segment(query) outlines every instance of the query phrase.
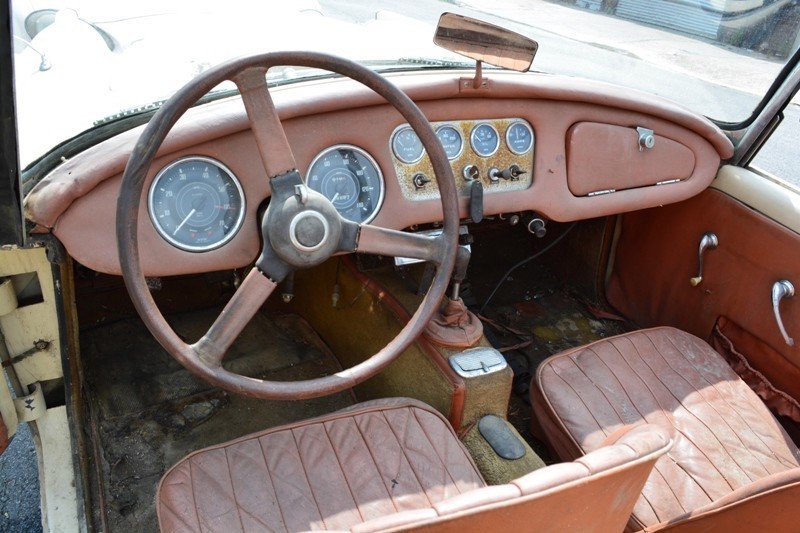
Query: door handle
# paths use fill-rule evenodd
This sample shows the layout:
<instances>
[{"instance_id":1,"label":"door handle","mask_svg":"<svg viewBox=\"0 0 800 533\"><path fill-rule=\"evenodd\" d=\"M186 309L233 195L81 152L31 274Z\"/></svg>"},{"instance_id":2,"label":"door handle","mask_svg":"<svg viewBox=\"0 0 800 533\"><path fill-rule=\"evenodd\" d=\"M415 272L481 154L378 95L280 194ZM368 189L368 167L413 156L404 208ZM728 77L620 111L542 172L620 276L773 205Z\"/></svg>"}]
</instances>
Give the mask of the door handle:
<instances>
[{"instance_id":1,"label":"door handle","mask_svg":"<svg viewBox=\"0 0 800 533\"><path fill-rule=\"evenodd\" d=\"M794 345L794 340L788 334L784 326L782 318L780 314L779 306L780 302L783 298L789 298L794 296L795 290L793 284L787 280L779 280L773 284L771 292L772 305L774 314L780 331L787 345L792 346Z\"/></svg>"},{"instance_id":2,"label":"door handle","mask_svg":"<svg viewBox=\"0 0 800 533\"><path fill-rule=\"evenodd\" d=\"M707 232L702 237L699 244L698 255L698 275L690 279L691 286L696 287L703 281L703 263L706 250L715 249L719 243L718 239L715 233L711 232Z\"/></svg>"}]
</instances>

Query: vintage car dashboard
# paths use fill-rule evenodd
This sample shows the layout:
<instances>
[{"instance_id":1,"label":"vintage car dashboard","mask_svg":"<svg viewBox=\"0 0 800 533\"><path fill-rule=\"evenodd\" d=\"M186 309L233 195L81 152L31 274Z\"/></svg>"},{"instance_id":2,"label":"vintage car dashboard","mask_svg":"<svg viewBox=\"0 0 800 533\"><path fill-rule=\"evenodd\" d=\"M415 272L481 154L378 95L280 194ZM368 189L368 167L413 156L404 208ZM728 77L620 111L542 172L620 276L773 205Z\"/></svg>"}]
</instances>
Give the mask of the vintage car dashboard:
<instances>
[{"instance_id":1,"label":"vintage car dashboard","mask_svg":"<svg viewBox=\"0 0 800 533\"><path fill-rule=\"evenodd\" d=\"M468 222L478 196L484 216L531 210L558 221L578 220L652 207L687 199L708 187L722 160L732 155L732 143L709 121L665 100L603 84L553 76L494 72L475 90L468 73L450 73L391 77L425 112L446 152L459 190L461 217ZM151 277L244 267L253 261L260 249L258 213L269 196L269 184L241 100L232 98L193 108L173 129L149 172L139 218L142 267ZM424 147L399 114L374 93L350 80L332 79L287 86L271 91L298 166L308 186L326 195L344 218L401 230L441 219L436 179ZM36 232L53 232L77 261L100 272L119 273L115 232L116 203L125 162L143 128L139 127L103 142L64 162L39 182L25 198L26 216Z\"/></svg>"}]
</instances>

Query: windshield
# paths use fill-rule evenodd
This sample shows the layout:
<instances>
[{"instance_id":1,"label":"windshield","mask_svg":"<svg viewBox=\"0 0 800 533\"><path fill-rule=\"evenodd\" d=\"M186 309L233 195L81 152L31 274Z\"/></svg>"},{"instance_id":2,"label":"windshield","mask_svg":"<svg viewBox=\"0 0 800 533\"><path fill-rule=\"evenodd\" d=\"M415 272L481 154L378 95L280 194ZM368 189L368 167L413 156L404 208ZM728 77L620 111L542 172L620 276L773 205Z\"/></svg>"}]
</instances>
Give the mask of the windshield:
<instances>
[{"instance_id":1,"label":"windshield","mask_svg":"<svg viewBox=\"0 0 800 533\"><path fill-rule=\"evenodd\" d=\"M21 165L25 167L61 142L111 119L155 107L196 74L226 59L250 53L283 50L317 50L348 57L380 70L470 66L470 61L433 45L432 39L438 18L445 10L475 17L516 31L539 42L539 50L530 74L548 73L582 77L627 86L669 98L721 123L737 123L747 120L798 44L799 6L795 0L686 0L680 3L667 0L469 0L457 3L441 0L390 1L386 0L297 0L289 2L142 0L128 3L99 0L13 0L12 5L16 91ZM289 67L271 72L273 81L299 80L319 73Z\"/></svg>"}]
</instances>

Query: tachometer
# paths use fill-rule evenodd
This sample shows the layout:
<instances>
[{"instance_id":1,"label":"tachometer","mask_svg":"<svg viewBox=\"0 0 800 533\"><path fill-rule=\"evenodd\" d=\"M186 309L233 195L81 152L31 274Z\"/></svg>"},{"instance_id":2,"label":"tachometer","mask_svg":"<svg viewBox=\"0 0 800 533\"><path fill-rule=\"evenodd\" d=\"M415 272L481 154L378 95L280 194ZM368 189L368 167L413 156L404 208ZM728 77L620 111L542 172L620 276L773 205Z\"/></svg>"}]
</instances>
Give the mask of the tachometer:
<instances>
[{"instance_id":1,"label":"tachometer","mask_svg":"<svg viewBox=\"0 0 800 533\"><path fill-rule=\"evenodd\" d=\"M231 240L242 225L245 211L245 200L241 185L232 172L220 162L204 156L190 156L172 162L157 174L149 190L148 205L151 219L157 231L166 241L183 250L201 252L216 248Z\"/></svg>"},{"instance_id":2,"label":"tachometer","mask_svg":"<svg viewBox=\"0 0 800 533\"><path fill-rule=\"evenodd\" d=\"M358 223L367 223L376 216L384 198L384 181L380 170L374 159L363 149L350 145L335 145L324 150L314 158L307 174L306 181L308 186L328 198L343 218Z\"/></svg>"}]
</instances>

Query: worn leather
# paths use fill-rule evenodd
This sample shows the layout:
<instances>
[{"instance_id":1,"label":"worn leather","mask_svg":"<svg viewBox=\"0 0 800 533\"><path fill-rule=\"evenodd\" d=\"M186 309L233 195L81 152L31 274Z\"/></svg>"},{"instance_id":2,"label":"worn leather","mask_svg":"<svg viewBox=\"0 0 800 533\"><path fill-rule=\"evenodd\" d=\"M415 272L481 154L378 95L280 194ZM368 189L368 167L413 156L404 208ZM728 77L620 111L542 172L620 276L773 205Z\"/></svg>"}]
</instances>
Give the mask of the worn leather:
<instances>
[{"instance_id":1,"label":"worn leather","mask_svg":"<svg viewBox=\"0 0 800 533\"><path fill-rule=\"evenodd\" d=\"M467 348L472 346L480 340L483 334L483 327L482 323L475 314L468 310L462 299L455 300L445 297L438 312L434 315L426 327L424 334L429 340L441 345L457 348Z\"/></svg>"},{"instance_id":2,"label":"worn leather","mask_svg":"<svg viewBox=\"0 0 800 533\"><path fill-rule=\"evenodd\" d=\"M374 400L318 419L270 430L197 452L178 463L162 479L156 500L161 531L299 531L325 529L366 533L376 531L518 531L522 525L541 531L621 531L656 460L673 445L670 431L650 424L624 428L601 448L573 462L542 468L504 485L485 486L468 455L442 417L429 407L411 399Z\"/></svg>"},{"instance_id":3,"label":"worn leather","mask_svg":"<svg viewBox=\"0 0 800 533\"><path fill-rule=\"evenodd\" d=\"M352 532L393 531L420 531L461 533L465 531L508 532L528 531L562 533L566 531L599 532L621 531L655 461L667 451L672 444L669 432L656 426L644 425L633 428L614 442L573 462L552 465L535 471L507 484L487 487L451 498L434 506L435 515L424 509L380 518L354 527Z\"/></svg>"},{"instance_id":4,"label":"worn leather","mask_svg":"<svg viewBox=\"0 0 800 533\"><path fill-rule=\"evenodd\" d=\"M349 529L355 524L401 511L427 508L450 497L482 487L484 483L469 455L443 417L431 408L413 400L370 404L319 418L265 431L191 454L166 473L158 489L157 510L162 531L302 531L314 529Z\"/></svg>"},{"instance_id":5,"label":"worn leather","mask_svg":"<svg viewBox=\"0 0 800 533\"><path fill-rule=\"evenodd\" d=\"M558 453L566 459L594 450L611 434L626 425L646 422L674 428L677 434L675 445L668 454L659 459L635 507L629 528L660 529L690 519L695 524L703 513L738 513L755 499L762 503L756 508L761 512L783 512L769 507L773 497L766 492L796 491L794 486L800 478L800 451L757 396L706 342L683 331L665 327L639 331L604 340L555 355L540 365L531 391L537 419Z\"/></svg>"}]
</instances>

